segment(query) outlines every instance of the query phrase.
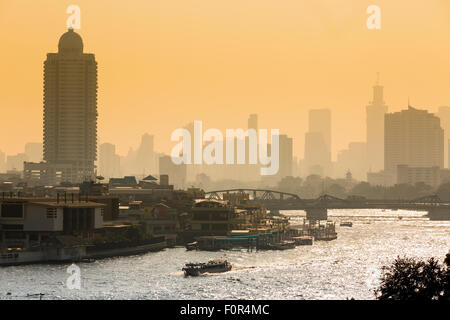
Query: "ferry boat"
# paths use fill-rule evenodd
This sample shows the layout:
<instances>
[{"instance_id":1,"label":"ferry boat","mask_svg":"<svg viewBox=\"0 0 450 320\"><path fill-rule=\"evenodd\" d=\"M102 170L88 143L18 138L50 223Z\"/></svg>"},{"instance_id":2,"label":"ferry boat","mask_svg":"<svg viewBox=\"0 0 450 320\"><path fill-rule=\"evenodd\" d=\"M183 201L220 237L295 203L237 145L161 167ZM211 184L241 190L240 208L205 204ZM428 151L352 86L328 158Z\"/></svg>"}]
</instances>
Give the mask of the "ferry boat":
<instances>
[{"instance_id":1,"label":"ferry boat","mask_svg":"<svg viewBox=\"0 0 450 320\"><path fill-rule=\"evenodd\" d=\"M197 250L198 248L198 242L196 241L189 243L186 244L186 250L190 251L191 250Z\"/></svg>"},{"instance_id":2,"label":"ferry boat","mask_svg":"<svg viewBox=\"0 0 450 320\"><path fill-rule=\"evenodd\" d=\"M268 248L274 250L282 250L291 249L295 248L295 241L289 241L285 240L287 241L283 241L276 243L270 243L268 244Z\"/></svg>"},{"instance_id":3,"label":"ferry boat","mask_svg":"<svg viewBox=\"0 0 450 320\"><path fill-rule=\"evenodd\" d=\"M292 237L292 239L295 243L297 245L312 245L313 243L314 237L310 236L295 236L297 237Z\"/></svg>"},{"instance_id":4,"label":"ferry boat","mask_svg":"<svg viewBox=\"0 0 450 320\"><path fill-rule=\"evenodd\" d=\"M232 267L228 261L224 259L216 259L210 261L206 263L187 263L183 269L182 267L182 271L184 271L185 276L199 276L199 275L207 272L210 273L218 273L230 271Z\"/></svg>"},{"instance_id":5,"label":"ferry boat","mask_svg":"<svg viewBox=\"0 0 450 320\"><path fill-rule=\"evenodd\" d=\"M340 226L345 227L352 227L352 222L342 222L341 221Z\"/></svg>"}]
</instances>

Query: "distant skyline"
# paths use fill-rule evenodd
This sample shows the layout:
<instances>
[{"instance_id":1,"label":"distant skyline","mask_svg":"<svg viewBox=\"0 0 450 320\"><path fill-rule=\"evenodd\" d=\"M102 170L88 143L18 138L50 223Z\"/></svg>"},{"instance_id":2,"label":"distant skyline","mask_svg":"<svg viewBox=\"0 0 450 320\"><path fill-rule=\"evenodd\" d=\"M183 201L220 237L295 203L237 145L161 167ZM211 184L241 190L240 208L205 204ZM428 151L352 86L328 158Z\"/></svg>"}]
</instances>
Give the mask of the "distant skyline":
<instances>
[{"instance_id":1,"label":"distant skyline","mask_svg":"<svg viewBox=\"0 0 450 320\"><path fill-rule=\"evenodd\" d=\"M81 29L77 30L84 39L86 52L95 53L99 64L99 144L106 142L115 144L118 155L125 155L130 147L136 150L144 132L155 136L155 151L169 153L171 148L170 132L195 120L203 120L206 128L246 128L249 114L258 113L259 128L278 128L294 140L294 155L303 159L304 136L308 129L308 109L331 109L332 133L332 160L336 159L337 152L347 148L349 142L365 141L365 108L371 99L377 71L381 73L380 82L385 87L385 99L391 113L406 108L409 96L412 106L435 113L440 106L450 105L450 4L448 0L414 1L376 0L382 11L382 30L370 31L365 26L365 9L375 1L341 2L329 0L306 1L286 0L283 6L272 0L233 2L198 0L190 1L136 1L127 4L102 0L94 1L76 1L81 9ZM66 8L72 1L0 0L0 67L2 71L0 101L3 122L0 128L0 150L9 155L23 152L26 142L42 142L42 79L44 54L57 50L55 41L66 29Z\"/></svg>"}]
</instances>

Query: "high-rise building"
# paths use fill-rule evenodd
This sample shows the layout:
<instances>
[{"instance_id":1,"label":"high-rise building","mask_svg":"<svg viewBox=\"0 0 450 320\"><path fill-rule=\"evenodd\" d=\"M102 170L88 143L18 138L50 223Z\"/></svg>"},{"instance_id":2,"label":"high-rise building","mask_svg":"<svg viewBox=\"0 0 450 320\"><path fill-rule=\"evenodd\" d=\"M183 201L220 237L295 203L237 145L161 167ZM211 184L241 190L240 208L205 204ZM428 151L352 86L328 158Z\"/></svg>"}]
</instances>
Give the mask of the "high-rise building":
<instances>
[{"instance_id":1,"label":"high-rise building","mask_svg":"<svg viewBox=\"0 0 450 320\"><path fill-rule=\"evenodd\" d=\"M336 165L336 176L341 177L345 175L350 171L354 179L362 181L367 179L367 146L365 142L350 142L347 150L342 150L338 153Z\"/></svg>"},{"instance_id":2,"label":"high-rise building","mask_svg":"<svg viewBox=\"0 0 450 320\"><path fill-rule=\"evenodd\" d=\"M438 167L443 169L444 157L444 132L440 125L440 119L434 115L425 110L419 110L409 106L408 109L385 115L385 162L384 166L386 172L397 176L397 166L402 165L417 168Z\"/></svg>"},{"instance_id":3,"label":"high-rise building","mask_svg":"<svg viewBox=\"0 0 450 320\"><path fill-rule=\"evenodd\" d=\"M7 171L9 170L13 170L22 171L24 167L24 161L25 163L28 159L25 153L19 153L15 155L8 155L6 158L6 167Z\"/></svg>"},{"instance_id":4,"label":"high-rise building","mask_svg":"<svg viewBox=\"0 0 450 320\"><path fill-rule=\"evenodd\" d=\"M173 163L171 156L163 155L159 157L159 164L160 182L161 180L161 176L168 175L169 180L173 184L175 188L181 189L186 186L186 170L187 168L185 164L180 164L178 165Z\"/></svg>"},{"instance_id":5,"label":"high-rise building","mask_svg":"<svg viewBox=\"0 0 450 320\"><path fill-rule=\"evenodd\" d=\"M367 153L369 169L371 171L376 171L383 170L384 162L384 117L388 110L388 106L384 103L383 91L384 87L379 84L379 80L378 78L376 84L373 88L373 100L366 107L366 125Z\"/></svg>"},{"instance_id":6,"label":"high-rise building","mask_svg":"<svg viewBox=\"0 0 450 320\"><path fill-rule=\"evenodd\" d=\"M250 114L248 120L248 129L253 129L257 131L258 129L258 115L256 114Z\"/></svg>"},{"instance_id":7,"label":"high-rise building","mask_svg":"<svg viewBox=\"0 0 450 320\"><path fill-rule=\"evenodd\" d=\"M41 143L26 143L25 146L25 153L29 162L39 162L43 160L43 144Z\"/></svg>"},{"instance_id":8,"label":"high-rise building","mask_svg":"<svg viewBox=\"0 0 450 320\"><path fill-rule=\"evenodd\" d=\"M279 170L277 175L281 179L287 176L293 176L293 160L294 162L293 153L293 139L285 135L279 135Z\"/></svg>"},{"instance_id":9,"label":"high-rise building","mask_svg":"<svg viewBox=\"0 0 450 320\"><path fill-rule=\"evenodd\" d=\"M440 106L436 115L440 118L441 122L441 127L443 128L444 132L444 163L447 164L448 168L450 168L450 165L448 165L450 162L450 158L448 157L448 153L450 152L447 141L449 140L450 136L450 107L446 106Z\"/></svg>"},{"instance_id":10,"label":"high-rise building","mask_svg":"<svg viewBox=\"0 0 450 320\"><path fill-rule=\"evenodd\" d=\"M155 172L156 168L155 162L154 143L154 136L146 133L141 137L141 143L139 147L136 152L136 173L147 175Z\"/></svg>"},{"instance_id":11,"label":"high-rise building","mask_svg":"<svg viewBox=\"0 0 450 320\"><path fill-rule=\"evenodd\" d=\"M117 177L121 176L120 167L120 157L116 153L116 149L114 144L108 143L104 143L99 146L99 157L98 170L98 174L106 178Z\"/></svg>"},{"instance_id":12,"label":"high-rise building","mask_svg":"<svg viewBox=\"0 0 450 320\"><path fill-rule=\"evenodd\" d=\"M327 147L322 134L317 132L307 132L305 135L304 170L305 175L318 174L316 175L325 176L325 168L328 164L327 158L323 155L327 153Z\"/></svg>"},{"instance_id":13,"label":"high-rise building","mask_svg":"<svg viewBox=\"0 0 450 320\"><path fill-rule=\"evenodd\" d=\"M58 53L48 53L44 66L44 159L48 166L49 183L64 181L76 183L95 177L94 162L97 157L97 64L94 54L83 53L83 41L79 34L70 29L59 38Z\"/></svg>"},{"instance_id":14,"label":"high-rise building","mask_svg":"<svg viewBox=\"0 0 450 320\"><path fill-rule=\"evenodd\" d=\"M327 149L327 153L325 156L331 160L331 111L328 109L313 109L309 111L309 132L321 133L323 137L325 145Z\"/></svg>"},{"instance_id":15,"label":"high-rise building","mask_svg":"<svg viewBox=\"0 0 450 320\"><path fill-rule=\"evenodd\" d=\"M308 175L312 174L329 175L331 174L331 113L329 109L314 109L309 111L309 130L305 136L305 151L304 155L305 173Z\"/></svg>"}]
</instances>

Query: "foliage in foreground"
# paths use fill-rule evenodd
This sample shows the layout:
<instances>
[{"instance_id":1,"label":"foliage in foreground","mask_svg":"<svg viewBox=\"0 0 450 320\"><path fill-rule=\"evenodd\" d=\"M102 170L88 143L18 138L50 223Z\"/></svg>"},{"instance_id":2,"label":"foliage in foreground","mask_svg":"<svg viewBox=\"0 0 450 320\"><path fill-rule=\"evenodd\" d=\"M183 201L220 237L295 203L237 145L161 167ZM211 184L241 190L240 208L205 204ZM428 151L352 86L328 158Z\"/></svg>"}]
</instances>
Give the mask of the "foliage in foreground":
<instances>
[{"instance_id":1,"label":"foliage in foreground","mask_svg":"<svg viewBox=\"0 0 450 320\"><path fill-rule=\"evenodd\" d=\"M382 267L381 285L375 292L377 299L382 300L450 300L450 252L446 257L444 264L439 263L434 257L424 261L413 258L402 258L398 257L391 265Z\"/></svg>"}]
</instances>

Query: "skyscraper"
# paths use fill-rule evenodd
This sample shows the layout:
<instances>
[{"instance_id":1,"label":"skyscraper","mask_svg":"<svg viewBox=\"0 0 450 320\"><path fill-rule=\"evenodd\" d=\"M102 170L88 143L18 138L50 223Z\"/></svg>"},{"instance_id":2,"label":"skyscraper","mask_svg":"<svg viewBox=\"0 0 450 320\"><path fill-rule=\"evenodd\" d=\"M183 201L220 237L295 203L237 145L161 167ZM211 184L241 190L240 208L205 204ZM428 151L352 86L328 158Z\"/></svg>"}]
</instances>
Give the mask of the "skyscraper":
<instances>
[{"instance_id":1,"label":"skyscraper","mask_svg":"<svg viewBox=\"0 0 450 320\"><path fill-rule=\"evenodd\" d=\"M313 109L309 111L309 132L314 132L322 134L327 151L328 155L324 155L331 160L331 111L328 109Z\"/></svg>"},{"instance_id":2,"label":"skyscraper","mask_svg":"<svg viewBox=\"0 0 450 320\"><path fill-rule=\"evenodd\" d=\"M52 177L58 175L57 179L49 178L51 184L59 181L65 181L77 183L94 177L94 162L97 156L97 65L94 54L83 53L83 40L74 30L70 29L59 38L58 53L48 53L44 66L44 158L48 166L47 173Z\"/></svg>"},{"instance_id":3,"label":"skyscraper","mask_svg":"<svg viewBox=\"0 0 450 320\"><path fill-rule=\"evenodd\" d=\"M440 119L425 110L419 110L409 106L407 110L385 115L385 170L395 176L399 165L404 165L417 168L438 167L443 169L444 157L444 132L440 125Z\"/></svg>"},{"instance_id":4,"label":"skyscraper","mask_svg":"<svg viewBox=\"0 0 450 320\"><path fill-rule=\"evenodd\" d=\"M278 177L281 179L287 176L292 176L293 172L292 173L293 161L293 139L283 134L279 136L279 166Z\"/></svg>"},{"instance_id":5,"label":"skyscraper","mask_svg":"<svg viewBox=\"0 0 450 320\"><path fill-rule=\"evenodd\" d=\"M305 171L305 175L318 174L316 175L325 176L325 168L329 162L325 156L323 156L327 154L327 147L322 134L317 132L307 132L305 135L305 153L304 161Z\"/></svg>"},{"instance_id":6,"label":"skyscraper","mask_svg":"<svg viewBox=\"0 0 450 320\"><path fill-rule=\"evenodd\" d=\"M117 177L121 176L120 169L120 157L116 153L116 149L114 144L108 143L104 143L99 146L99 155L98 174L106 178Z\"/></svg>"},{"instance_id":7,"label":"skyscraper","mask_svg":"<svg viewBox=\"0 0 450 320\"><path fill-rule=\"evenodd\" d=\"M388 106L384 104L383 91L384 87L379 84L379 80L378 78L373 90L373 100L366 107L366 123L367 155L369 170L372 171L376 171L383 170L384 160L384 117L388 110Z\"/></svg>"},{"instance_id":8,"label":"skyscraper","mask_svg":"<svg viewBox=\"0 0 450 320\"><path fill-rule=\"evenodd\" d=\"M154 150L154 136L146 133L141 137L141 143L136 153L136 173L147 175L155 172L156 168L156 162Z\"/></svg>"},{"instance_id":9,"label":"skyscraper","mask_svg":"<svg viewBox=\"0 0 450 320\"><path fill-rule=\"evenodd\" d=\"M330 175L331 167L331 113L329 109L314 109L309 111L309 130L305 136L305 151L304 162L306 167L305 170L307 175L311 174Z\"/></svg>"}]
</instances>

